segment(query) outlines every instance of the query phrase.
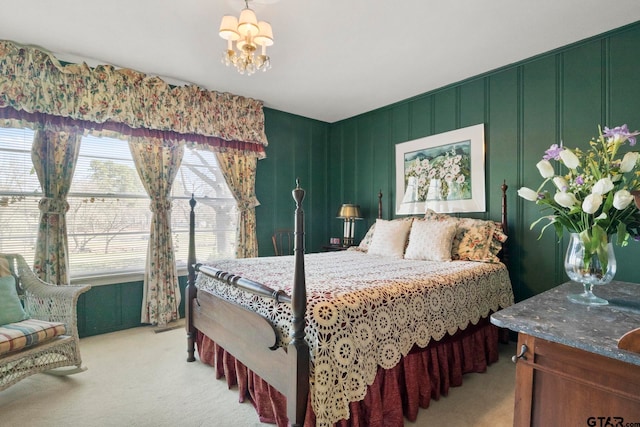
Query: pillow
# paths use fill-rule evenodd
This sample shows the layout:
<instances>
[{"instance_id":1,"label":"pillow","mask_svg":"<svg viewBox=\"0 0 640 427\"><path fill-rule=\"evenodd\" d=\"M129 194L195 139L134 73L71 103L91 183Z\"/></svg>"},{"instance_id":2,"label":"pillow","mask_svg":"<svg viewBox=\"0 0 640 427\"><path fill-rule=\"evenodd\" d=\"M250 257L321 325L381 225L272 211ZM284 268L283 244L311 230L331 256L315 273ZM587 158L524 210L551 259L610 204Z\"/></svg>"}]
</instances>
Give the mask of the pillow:
<instances>
[{"instance_id":1,"label":"pillow","mask_svg":"<svg viewBox=\"0 0 640 427\"><path fill-rule=\"evenodd\" d=\"M497 256L502 248L502 244L507 240L507 236L502 231L501 224L493 221L469 218L455 218L445 214L437 213L429 209L425 214L425 219L440 221L445 221L448 219L456 219L458 222L458 228L452 243L452 259L457 260L464 260L496 263L500 261Z\"/></svg>"},{"instance_id":2,"label":"pillow","mask_svg":"<svg viewBox=\"0 0 640 427\"><path fill-rule=\"evenodd\" d=\"M458 230L452 244L452 258L462 260L489 262L498 262L499 260L490 250L493 237L493 223L490 221L480 220L469 218L459 218L458 226Z\"/></svg>"},{"instance_id":3,"label":"pillow","mask_svg":"<svg viewBox=\"0 0 640 427\"><path fill-rule=\"evenodd\" d=\"M502 224L498 222L494 222L493 238L490 245L490 251L495 257L499 254L502 249L503 244L507 241L508 237L502 230Z\"/></svg>"},{"instance_id":4,"label":"pillow","mask_svg":"<svg viewBox=\"0 0 640 427\"><path fill-rule=\"evenodd\" d=\"M0 277L4 277L12 275L11 274L11 273L7 259L3 257L0 257Z\"/></svg>"},{"instance_id":5,"label":"pillow","mask_svg":"<svg viewBox=\"0 0 640 427\"><path fill-rule=\"evenodd\" d=\"M425 212L424 219L434 221L443 221L454 220L458 220L458 218L450 216L446 214L440 213L438 213L430 209L429 209Z\"/></svg>"},{"instance_id":6,"label":"pillow","mask_svg":"<svg viewBox=\"0 0 640 427\"><path fill-rule=\"evenodd\" d=\"M371 243L375 230L376 223L374 222L370 227L360 243L355 249L355 250L364 252L368 252L369 247ZM394 219L390 221L411 221L415 218L411 217L403 217L401 218Z\"/></svg>"},{"instance_id":7,"label":"pillow","mask_svg":"<svg viewBox=\"0 0 640 427\"><path fill-rule=\"evenodd\" d=\"M28 319L27 315L23 308L17 293L15 283L15 278L12 276L0 277L0 325L13 323Z\"/></svg>"},{"instance_id":8,"label":"pillow","mask_svg":"<svg viewBox=\"0 0 640 427\"><path fill-rule=\"evenodd\" d=\"M361 241L357 248L359 250L364 251L362 252L367 252L371 243L371 241L373 237L375 229L375 223L373 223Z\"/></svg>"},{"instance_id":9,"label":"pillow","mask_svg":"<svg viewBox=\"0 0 640 427\"><path fill-rule=\"evenodd\" d=\"M387 221L388 220L377 219L374 233L368 250L368 254L375 255L387 256L395 258L401 258L403 257L408 235L414 218L407 219Z\"/></svg>"},{"instance_id":10,"label":"pillow","mask_svg":"<svg viewBox=\"0 0 640 427\"><path fill-rule=\"evenodd\" d=\"M409 236L409 242L404 257L406 259L440 261L450 261L452 256L452 241L457 229L457 221L450 219L443 221L436 221L421 219L413 221Z\"/></svg>"}]
</instances>

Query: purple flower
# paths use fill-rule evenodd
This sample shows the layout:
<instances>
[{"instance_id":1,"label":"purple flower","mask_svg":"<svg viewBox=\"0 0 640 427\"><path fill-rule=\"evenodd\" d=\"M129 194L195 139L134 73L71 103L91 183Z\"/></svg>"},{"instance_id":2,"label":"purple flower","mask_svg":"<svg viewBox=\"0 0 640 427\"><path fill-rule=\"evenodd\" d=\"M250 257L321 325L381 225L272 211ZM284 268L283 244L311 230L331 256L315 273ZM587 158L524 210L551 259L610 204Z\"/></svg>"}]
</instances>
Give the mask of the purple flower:
<instances>
[{"instance_id":1,"label":"purple flower","mask_svg":"<svg viewBox=\"0 0 640 427\"><path fill-rule=\"evenodd\" d=\"M582 185L584 184L584 180L582 176L580 175L576 177L574 182L575 182L576 185Z\"/></svg>"},{"instance_id":2,"label":"purple flower","mask_svg":"<svg viewBox=\"0 0 640 427\"><path fill-rule=\"evenodd\" d=\"M629 132L628 127L625 123L624 125L612 128L605 127L604 129L603 136L615 141L622 141L629 140L629 144L633 147L636 143L636 139L635 136L640 135L640 132L637 131L633 132Z\"/></svg>"},{"instance_id":3,"label":"purple flower","mask_svg":"<svg viewBox=\"0 0 640 427\"><path fill-rule=\"evenodd\" d=\"M552 144L550 148L545 151L545 155L543 157L544 160L549 160L551 159L560 160L560 153L564 148L556 144Z\"/></svg>"}]
</instances>

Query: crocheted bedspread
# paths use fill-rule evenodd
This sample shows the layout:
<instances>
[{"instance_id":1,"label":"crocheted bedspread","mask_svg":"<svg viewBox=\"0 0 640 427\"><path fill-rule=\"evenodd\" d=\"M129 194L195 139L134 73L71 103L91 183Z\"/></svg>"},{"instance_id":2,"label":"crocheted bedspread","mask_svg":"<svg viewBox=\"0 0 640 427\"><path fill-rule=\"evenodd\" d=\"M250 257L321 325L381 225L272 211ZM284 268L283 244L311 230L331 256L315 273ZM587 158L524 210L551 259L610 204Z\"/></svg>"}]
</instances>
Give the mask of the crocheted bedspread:
<instances>
[{"instance_id":1,"label":"crocheted bedspread","mask_svg":"<svg viewBox=\"0 0 640 427\"><path fill-rule=\"evenodd\" d=\"M305 271L307 292L306 337L311 353L311 372L310 385L311 401L319 426L327 426L349 417L349 402L363 400L368 385L372 384L378 367L391 368L415 345L425 348L431 340L440 340L448 333L453 334L495 311L513 304L514 298L508 273L504 264L497 264L463 261L439 262L387 258L356 251L305 254ZM276 326L283 346L289 342L289 329L292 315L290 305L256 296L200 274L195 282L198 289L207 291L239 304L264 316ZM290 296L293 284L294 256L280 256L219 261L212 264L217 268L264 284L276 290L282 289Z\"/></svg>"}]
</instances>

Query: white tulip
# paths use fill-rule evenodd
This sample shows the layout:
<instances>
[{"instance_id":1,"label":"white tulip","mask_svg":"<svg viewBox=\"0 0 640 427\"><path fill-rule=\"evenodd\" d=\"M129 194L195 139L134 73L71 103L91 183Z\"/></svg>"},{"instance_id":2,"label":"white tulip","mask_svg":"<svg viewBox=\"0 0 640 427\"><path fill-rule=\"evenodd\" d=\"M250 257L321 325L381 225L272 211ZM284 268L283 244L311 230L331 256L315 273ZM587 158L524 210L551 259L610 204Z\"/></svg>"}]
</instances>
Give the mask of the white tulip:
<instances>
[{"instance_id":1,"label":"white tulip","mask_svg":"<svg viewBox=\"0 0 640 427\"><path fill-rule=\"evenodd\" d=\"M554 168L548 160L540 160L536 165L542 177L546 179L547 178L553 177L555 174Z\"/></svg>"},{"instance_id":2,"label":"white tulip","mask_svg":"<svg viewBox=\"0 0 640 427\"><path fill-rule=\"evenodd\" d=\"M608 177L600 179L596 182L592 189L592 193L596 193L602 195L603 195L610 191L614 188L614 185L612 181L609 177Z\"/></svg>"},{"instance_id":3,"label":"white tulip","mask_svg":"<svg viewBox=\"0 0 640 427\"><path fill-rule=\"evenodd\" d=\"M630 192L626 190L619 190L614 194L613 205L616 209L621 210L625 209L634 199Z\"/></svg>"},{"instance_id":4,"label":"white tulip","mask_svg":"<svg viewBox=\"0 0 640 427\"><path fill-rule=\"evenodd\" d=\"M571 169L576 169L579 165L580 167L580 162L578 158L572 151L568 149L563 149L559 154L560 157L562 161L565 165L566 166Z\"/></svg>"},{"instance_id":5,"label":"white tulip","mask_svg":"<svg viewBox=\"0 0 640 427\"><path fill-rule=\"evenodd\" d=\"M538 193L535 191L531 189L526 187L522 187L517 192L519 196L527 200L532 201L536 201L538 198Z\"/></svg>"},{"instance_id":6,"label":"white tulip","mask_svg":"<svg viewBox=\"0 0 640 427\"><path fill-rule=\"evenodd\" d=\"M566 180L562 177L558 176L553 178L553 181L558 190L562 191L563 192L567 190L568 188L568 184Z\"/></svg>"},{"instance_id":7,"label":"white tulip","mask_svg":"<svg viewBox=\"0 0 640 427\"><path fill-rule=\"evenodd\" d=\"M621 162L620 167L620 172L625 173L629 172L634 169L640 155L639 153L635 152L627 152L624 156Z\"/></svg>"},{"instance_id":8,"label":"white tulip","mask_svg":"<svg viewBox=\"0 0 640 427\"><path fill-rule=\"evenodd\" d=\"M561 206L566 208L570 208L579 203L578 201L573 193L570 193L562 191L558 192L554 195L554 201Z\"/></svg>"},{"instance_id":9,"label":"white tulip","mask_svg":"<svg viewBox=\"0 0 640 427\"><path fill-rule=\"evenodd\" d=\"M582 208L585 213L589 214L593 214L598 210L602 203L602 195L597 193L589 194L585 199L582 204Z\"/></svg>"}]
</instances>

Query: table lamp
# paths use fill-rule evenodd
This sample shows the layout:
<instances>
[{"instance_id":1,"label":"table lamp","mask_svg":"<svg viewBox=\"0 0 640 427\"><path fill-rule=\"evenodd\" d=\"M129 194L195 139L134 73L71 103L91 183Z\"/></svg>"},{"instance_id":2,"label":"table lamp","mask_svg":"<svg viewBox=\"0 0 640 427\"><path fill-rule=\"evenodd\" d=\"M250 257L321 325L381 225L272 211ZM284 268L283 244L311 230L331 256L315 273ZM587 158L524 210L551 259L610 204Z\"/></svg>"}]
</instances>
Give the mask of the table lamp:
<instances>
[{"instance_id":1,"label":"table lamp","mask_svg":"<svg viewBox=\"0 0 640 427\"><path fill-rule=\"evenodd\" d=\"M337 218L345 219L344 220L343 246L352 246L354 243L354 238L355 220L363 219L362 218L359 205L349 204L343 204L338 211Z\"/></svg>"}]
</instances>

